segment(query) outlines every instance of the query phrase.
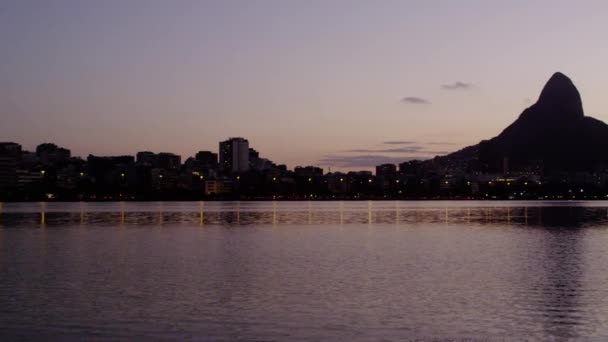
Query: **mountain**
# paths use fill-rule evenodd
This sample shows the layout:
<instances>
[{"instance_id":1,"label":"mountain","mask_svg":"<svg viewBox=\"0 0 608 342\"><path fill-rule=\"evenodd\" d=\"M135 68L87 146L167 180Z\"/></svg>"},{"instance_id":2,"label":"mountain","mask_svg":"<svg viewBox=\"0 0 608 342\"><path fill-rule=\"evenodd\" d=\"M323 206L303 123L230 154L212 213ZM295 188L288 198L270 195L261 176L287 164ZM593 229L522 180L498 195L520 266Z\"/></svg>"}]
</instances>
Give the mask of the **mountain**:
<instances>
[{"instance_id":1,"label":"mountain","mask_svg":"<svg viewBox=\"0 0 608 342\"><path fill-rule=\"evenodd\" d=\"M468 168L489 172L516 171L572 172L583 171L590 171L605 167L608 163L608 125L601 121L585 115L580 94L571 80L562 73L557 72L551 77L542 90L537 102L522 112L517 119L497 136L443 157L436 158L440 164L466 163Z\"/></svg>"}]
</instances>

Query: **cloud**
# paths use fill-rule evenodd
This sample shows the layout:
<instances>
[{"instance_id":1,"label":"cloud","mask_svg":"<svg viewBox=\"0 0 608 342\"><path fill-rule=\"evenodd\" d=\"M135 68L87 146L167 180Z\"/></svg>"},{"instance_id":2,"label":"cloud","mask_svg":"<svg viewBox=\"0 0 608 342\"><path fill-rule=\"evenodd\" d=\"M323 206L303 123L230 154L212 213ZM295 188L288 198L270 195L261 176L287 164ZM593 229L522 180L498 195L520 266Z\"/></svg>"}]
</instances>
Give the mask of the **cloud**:
<instances>
[{"instance_id":1,"label":"cloud","mask_svg":"<svg viewBox=\"0 0 608 342\"><path fill-rule=\"evenodd\" d=\"M401 101L401 102L409 104L429 104L431 103L427 100L423 98L417 97L404 97Z\"/></svg>"},{"instance_id":2,"label":"cloud","mask_svg":"<svg viewBox=\"0 0 608 342\"><path fill-rule=\"evenodd\" d=\"M383 149L356 149L343 151L349 153L397 153L420 154L425 154L429 155L446 154L450 152L442 151L426 150L423 146L407 146L407 147L403 147Z\"/></svg>"},{"instance_id":3,"label":"cloud","mask_svg":"<svg viewBox=\"0 0 608 342\"><path fill-rule=\"evenodd\" d=\"M416 153L422 150L423 148L419 146L413 146L409 147L390 148L386 149L358 149L348 150L344 152L355 153Z\"/></svg>"},{"instance_id":4,"label":"cloud","mask_svg":"<svg viewBox=\"0 0 608 342\"><path fill-rule=\"evenodd\" d=\"M386 141L381 144L392 145L410 145L417 144L417 142L413 141Z\"/></svg>"},{"instance_id":5,"label":"cloud","mask_svg":"<svg viewBox=\"0 0 608 342\"><path fill-rule=\"evenodd\" d=\"M386 142L382 142L382 144L389 145L456 145L458 144L453 142L439 141L430 142L404 141L384 141Z\"/></svg>"},{"instance_id":6,"label":"cloud","mask_svg":"<svg viewBox=\"0 0 608 342\"><path fill-rule=\"evenodd\" d=\"M451 84L447 84L441 85L441 88L445 90L464 90L472 88L473 86L472 84L459 81L455 81L457 82Z\"/></svg>"},{"instance_id":7,"label":"cloud","mask_svg":"<svg viewBox=\"0 0 608 342\"><path fill-rule=\"evenodd\" d=\"M451 142L445 142L440 141L436 142L427 142L423 144L432 145L457 145L457 143Z\"/></svg>"},{"instance_id":8,"label":"cloud","mask_svg":"<svg viewBox=\"0 0 608 342\"><path fill-rule=\"evenodd\" d=\"M397 164L411 160L418 159L420 158L408 157L394 157L382 155L357 155L353 156L333 155L328 155L319 160L320 165L329 165L339 167L344 167L348 168L353 167L374 167L378 165L387 163L392 164Z\"/></svg>"}]
</instances>

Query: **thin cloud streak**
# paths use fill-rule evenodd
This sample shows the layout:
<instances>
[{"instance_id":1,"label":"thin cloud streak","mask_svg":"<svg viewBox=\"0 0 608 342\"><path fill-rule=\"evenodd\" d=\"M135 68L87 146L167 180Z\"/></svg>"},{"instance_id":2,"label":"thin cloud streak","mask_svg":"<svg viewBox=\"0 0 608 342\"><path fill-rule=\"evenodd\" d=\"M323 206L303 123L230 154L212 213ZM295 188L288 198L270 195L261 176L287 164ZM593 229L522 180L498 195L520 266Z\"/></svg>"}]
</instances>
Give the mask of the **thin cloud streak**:
<instances>
[{"instance_id":1,"label":"thin cloud streak","mask_svg":"<svg viewBox=\"0 0 608 342\"><path fill-rule=\"evenodd\" d=\"M432 145L458 145L457 143L451 142L443 142L439 141L441 142L428 142L423 144Z\"/></svg>"},{"instance_id":2,"label":"thin cloud streak","mask_svg":"<svg viewBox=\"0 0 608 342\"><path fill-rule=\"evenodd\" d=\"M418 143L414 141L413 141L386 141L381 144L390 145L413 145Z\"/></svg>"},{"instance_id":3,"label":"thin cloud streak","mask_svg":"<svg viewBox=\"0 0 608 342\"><path fill-rule=\"evenodd\" d=\"M416 97L410 96L412 97L406 97L402 98L401 102L403 103L410 104L431 104L429 103L431 102L426 99L420 97Z\"/></svg>"},{"instance_id":4,"label":"thin cloud streak","mask_svg":"<svg viewBox=\"0 0 608 342\"><path fill-rule=\"evenodd\" d=\"M414 141L384 141L386 142L382 142L382 144L387 145L456 145L458 144L453 142L439 141L428 142Z\"/></svg>"},{"instance_id":5,"label":"thin cloud streak","mask_svg":"<svg viewBox=\"0 0 608 342\"><path fill-rule=\"evenodd\" d=\"M411 146L409 147L405 147L385 149L356 149L343 151L349 153L405 153L437 155L438 154L446 154L450 152L444 151L427 150L423 147L419 146Z\"/></svg>"},{"instance_id":6,"label":"thin cloud streak","mask_svg":"<svg viewBox=\"0 0 608 342\"><path fill-rule=\"evenodd\" d=\"M358 167L374 167L381 164L398 164L403 162L420 158L408 156L402 157L394 157L383 155L358 155L352 156L330 155L319 160L320 165L328 165L347 168Z\"/></svg>"},{"instance_id":7,"label":"thin cloud streak","mask_svg":"<svg viewBox=\"0 0 608 342\"><path fill-rule=\"evenodd\" d=\"M470 89L474 86L472 84L463 82L461 81L457 81L451 84L445 84L441 86L442 89L447 90L465 90Z\"/></svg>"}]
</instances>

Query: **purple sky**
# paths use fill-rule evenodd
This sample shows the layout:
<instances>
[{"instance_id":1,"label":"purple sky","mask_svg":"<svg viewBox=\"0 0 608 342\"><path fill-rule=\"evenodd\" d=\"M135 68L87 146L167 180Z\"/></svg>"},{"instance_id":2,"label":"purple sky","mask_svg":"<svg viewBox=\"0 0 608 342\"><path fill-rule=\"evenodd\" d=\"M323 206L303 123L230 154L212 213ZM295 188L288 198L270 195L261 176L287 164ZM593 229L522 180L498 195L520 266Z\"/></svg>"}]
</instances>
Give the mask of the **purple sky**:
<instances>
[{"instance_id":1,"label":"purple sky","mask_svg":"<svg viewBox=\"0 0 608 342\"><path fill-rule=\"evenodd\" d=\"M231 136L244 136L264 157L293 166L311 164L338 169L364 169L381 162L425 158L457 149L495 135L515 119L524 108L536 100L545 81L558 69L571 77L581 92L587 114L608 122L608 82L606 33L608 29L608 1L345 1L227 0L209 1L101 0L3 0L0 4L0 141L17 141L29 149L42 142L53 142L71 149L75 155L134 154L140 150L165 151L181 154L184 159L200 150L217 150L217 142Z\"/></svg>"}]
</instances>

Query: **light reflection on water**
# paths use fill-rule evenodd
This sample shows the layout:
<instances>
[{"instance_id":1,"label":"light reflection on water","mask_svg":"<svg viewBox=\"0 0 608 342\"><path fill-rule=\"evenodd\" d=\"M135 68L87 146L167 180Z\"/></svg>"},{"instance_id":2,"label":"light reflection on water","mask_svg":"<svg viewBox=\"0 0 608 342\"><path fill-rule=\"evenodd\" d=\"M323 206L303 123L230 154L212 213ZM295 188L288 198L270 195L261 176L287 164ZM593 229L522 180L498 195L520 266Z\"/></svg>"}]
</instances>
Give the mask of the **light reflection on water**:
<instances>
[{"instance_id":1,"label":"light reflection on water","mask_svg":"<svg viewBox=\"0 0 608 342\"><path fill-rule=\"evenodd\" d=\"M384 202L221 202L5 203L0 206L0 338L5 339L109 339L132 340L136 338L234 340L399 340L407 338L544 339L605 339L608 335L608 228L608 202Z\"/></svg>"},{"instance_id":2,"label":"light reflection on water","mask_svg":"<svg viewBox=\"0 0 608 342\"><path fill-rule=\"evenodd\" d=\"M406 224L429 223L491 225L569 226L573 224L586 226L603 225L608 221L608 203L602 202L392 202L363 202L163 202L57 203L7 203L0 207L0 227L29 227L37 223L41 225L60 226L79 224L106 225L148 225L152 224L189 225L196 223L203 225L245 226L250 225L303 225L360 224Z\"/></svg>"}]
</instances>

